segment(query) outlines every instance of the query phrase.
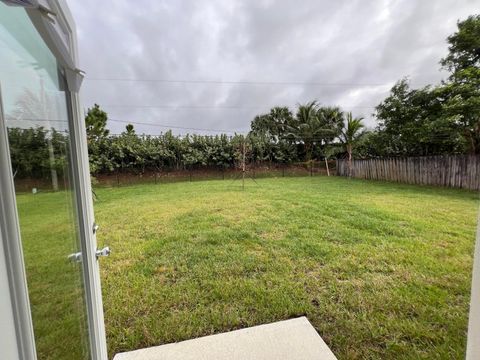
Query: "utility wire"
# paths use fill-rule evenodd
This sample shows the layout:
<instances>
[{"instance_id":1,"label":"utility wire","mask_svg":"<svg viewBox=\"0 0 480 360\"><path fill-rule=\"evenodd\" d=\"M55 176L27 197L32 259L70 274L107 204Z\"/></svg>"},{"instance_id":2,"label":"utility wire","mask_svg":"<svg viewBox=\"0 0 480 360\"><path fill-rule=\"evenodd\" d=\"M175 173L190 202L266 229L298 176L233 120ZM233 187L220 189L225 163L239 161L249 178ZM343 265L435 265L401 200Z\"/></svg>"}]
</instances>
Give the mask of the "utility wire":
<instances>
[{"instance_id":1,"label":"utility wire","mask_svg":"<svg viewBox=\"0 0 480 360\"><path fill-rule=\"evenodd\" d=\"M334 83L291 81L252 81L248 80L244 81L240 80L236 81L232 80L219 80L207 79L203 80L185 79L157 79L135 78L119 78L111 77L113 78L95 77L88 77L84 80L91 81L139 82L161 83L174 84L205 84L228 85L281 85L304 86L336 87L370 87L391 86L396 82L388 83Z\"/></svg>"},{"instance_id":2,"label":"utility wire","mask_svg":"<svg viewBox=\"0 0 480 360\"><path fill-rule=\"evenodd\" d=\"M178 126L166 124L150 123L134 121L130 121L111 118L108 118L107 122L108 121L118 122L123 123L135 125L141 125L162 127L166 128L187 130L202 131L206 131L224 133L233 133L231 134L240 133L245 133L245 130L231 130L221 129L203 128L199 128ZM29 118L21 118L17 119L10 119L6 122L23 121L43 122L45 123L58 122L67 124L68 120L55 119Z\"/></svg>"},{"instance_id":3,"label":"utility wire","mask_svg":"<svg viewBox=\"0 0 480 360\"><path fill-rule=\"evenodd\" d=\"M26 121L45 122L53 122L68 123L68 119L54 119L36 118L25 118L21 117L23 118L11 118L6 120L7 122L20 121Z\"/></svg>"},{"instance_id":4,"label":"utility wire","mask_svg":"<svg viewBox=\"0 0 480 360\"><path fill-rule=\"evenodd\" d=\"M210 132L214 132L226 134L244 134L249 132L249 130L232 130L208 128L201 128L177 126L173 125L165 124L149 123L143 122L122 120L118 119L108 118L108 122L109 121L135 125L142 125L147 126L162 127L168 129L174 129L198 131ZM67 123L67 120L53 119L45 119L22 118L16 119L7 120L7 126L12 124L8 124L8 122L19 121L23 121L46 122L46 123L55 122ZM451 138L453 134L447 131L436 133L428 135L428 140L439 139L447 139ZM314 142L322 141L326 138L324 137L317 136L307 139ZM405 127L402 129L411 130L419 130L415 127ZM154 136L162 136L159 134L145 134L145 133L141 135ZM280 138L280 140L288 140L299 141L297 140L288 138ZM114 135L119 135L117 134L111 134Z\"/></svg>"},{"instance_id":5,"label":"utility wire","mask_svg":"<svg viewBox=\"0 0 480 360\"><path fill-rule=\"evenodd\" d=\"M247 109L251 110L268 108L268 106L247 106L225 105L178 105L133 105L113 104L111 105L107 104L102 105L106 108L152 108L171 109L175 110L180 109L230 109L234 110L239 109ZM352 106L344 105L343 108L356 108L375 109L377 106L358 106L354 105Z\"/></svg>"},{"instance_id":6,"label":"utility wire","mask_svg":"<svg viewBox=\"0 0 480 360\"><path fill-rule=\"evenodd\" d=\"M222 129L202 128L198 128L178 126L166 124L150 123L123 120L110 118L107 120L111 121L136 125L154 126L166 128L186 130L203 131L207 131L223 133L232 133L232 134L236 133L245 132L244 130L230 130Z\"/></svg>"}]
</instances>

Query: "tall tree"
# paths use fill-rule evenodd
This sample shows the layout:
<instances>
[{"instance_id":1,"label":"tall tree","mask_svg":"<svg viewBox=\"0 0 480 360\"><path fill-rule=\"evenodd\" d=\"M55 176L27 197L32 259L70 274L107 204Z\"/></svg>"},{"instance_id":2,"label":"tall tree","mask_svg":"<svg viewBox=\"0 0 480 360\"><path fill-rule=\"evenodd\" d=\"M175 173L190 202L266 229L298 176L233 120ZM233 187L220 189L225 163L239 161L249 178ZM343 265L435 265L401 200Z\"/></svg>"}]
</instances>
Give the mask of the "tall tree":
<instances>
[{"instance_id":1,"label":"tall tree","mask_svg":"<svg viewBox=\"0 0 480 360\"><path fill-rule=\"evenodd\" d=\"M308 103L299 105L297 111L296 115L291 124L286 126L287 131L286 136L291 137L300 142L303 143L305 154L305 158L307 162L311 161L315 143L321 142L325 135L325 133L329 131L322 122L322 119L319 112L319 105L315 100Z\"/></svg>"},{"instance_id":2,"label":"tall tree","mask_svg":"<svg viewBox=\"0 0 480 360\"><path fill-rule=\"evenodd\" d=\"M343 144L348 155L348 160L349 174L351 177L352 165L353 151L362 139L365 134L364 126L362 117L354 118L350 112L345 115L345 121L343 129L341 129L339 139L342 144Z\"/></svg>"},{"instance_id":3,"label":"tall tree","mask_svg":"<svg viewBox=\"0 0 480 360\"><path fill-rule=\"evenodd\" d=\"M98 104L94 104L94 106L88 109L85 119L86 130L87 134L87 138L89 142L108 136L109 131L106 127L108 118L107 113L100 108Z\"/></svg>"},{"instance_id":4,"label":"tall tree","mask_svg":"<svg viewBox=\"0 0 480 360\"><path fill-rule=\"evenodd\" d=\"M256 135L265 136L275 141L279 140L279 137L284 135L286 128L291 124L293 120L293 116L291 111L286 107L277 107L272 108L269 113L265 114L257 115L251 123L251 132Z\"/></svg>"},{"instance_id":5,"label":"tall tree","mask_svg":"<svg viewBox=\"0 0 480 360\"><path fill-rule=\"evenodd\" d=\"M449 44L449 53L445 58L441 60L441 65L452 72L449 78L444 84L443 94L446 99L444 106L444 114L447 119L456 124L466 141L468 153L476 154L480 154L480 15L472 15L465 20L457 23L458 29L455 33L448 37L447 41Z\"/></svg>"},{"instance_id":6,"label":"tall tree","mask_svg":"<svg viewBox=\"0 0 480 360\"><path fill-rule=\"evenodd\" d=\"M338 107L322 107L318 109L318 113L322 123L322 127L326 130L323 133L323 144L322 155L323 155L328 176L330 176L329 164L328 163L329 158L333 157L338 151L338 147L334 144L332 144L335 139L340 135L344 122L344 112Z\"/></svg>"},{"instance_id":7,"label":"tall tree","mask_svg":"<svg viewBox=\"0 0 480 360\"><path fill-rule=\"evenodd\" d=\"M457 26L458 30L447 38L449 53L440 63L453 74L450 77L450 79L457 77L463 78L462 71L480 67L480 15L471 15L465 20L457 22Z\"/></svg>"},{"instance_id":8,"label":"tall tree","mask_svg":"<svg viewBox=\"0 0 480 360\"><path fill-rule=\"evenodd\" d=\"M134 126L130 123L126 125L126 133L130 135L134 135L135 133Z\"/></svg>"},{"instance_id":9,"label":"tall tree","mask_svg":"<svg viewBox=\"0 0 480 360\"><path fill-rule=\"evenodd\" d=\"M377 130L380 135L374 138L379 141L376 145L377 154L381 156L395 156L430 155L463 152L463 143L455 123L443 116L444 112L443 106L445 95L442 87L426 87L418 89L411 89L407 79L402 79L392 87L390 95L381 102L376 108L376 116L379 123Z\"/></svg>"}]
</instances>

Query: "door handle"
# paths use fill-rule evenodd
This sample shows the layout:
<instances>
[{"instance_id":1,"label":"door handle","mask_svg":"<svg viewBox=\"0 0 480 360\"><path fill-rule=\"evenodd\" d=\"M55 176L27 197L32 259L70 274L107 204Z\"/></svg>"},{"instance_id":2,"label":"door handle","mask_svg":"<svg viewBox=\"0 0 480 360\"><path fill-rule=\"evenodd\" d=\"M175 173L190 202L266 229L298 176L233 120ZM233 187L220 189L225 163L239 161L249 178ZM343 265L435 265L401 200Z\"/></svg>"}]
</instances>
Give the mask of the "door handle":
<instances>
[{"instance_id":1,"label":"door handle","mask_svg":"<svg viewBox=\"0 0 480 360\"><path fill-rule=\"evenodd\" d=\"M100 257L106 257L110 255L111 251L109 247L107 246L102 249L96 251L96 258L98 259Z\"/></svg>"}]
</instances>

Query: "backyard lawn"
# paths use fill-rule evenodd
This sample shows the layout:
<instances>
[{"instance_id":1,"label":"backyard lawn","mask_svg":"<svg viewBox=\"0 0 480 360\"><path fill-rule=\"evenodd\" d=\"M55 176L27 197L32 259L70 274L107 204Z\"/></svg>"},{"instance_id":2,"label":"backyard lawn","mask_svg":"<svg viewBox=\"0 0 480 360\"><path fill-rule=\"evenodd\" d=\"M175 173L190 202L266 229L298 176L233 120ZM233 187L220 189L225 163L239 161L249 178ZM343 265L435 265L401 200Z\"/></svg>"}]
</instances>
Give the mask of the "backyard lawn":
<instances>
[{"instance_id":1,"label":"backyard lawn","mask_svg":"<svg viewBox=\"0 0 480 360\"><path fill-rule=\"evenodd\" d=\"M249 180L245 191L241 191L240 182L222 181L191 182L98 189L99 201L95 203L96 219L101 226L99 245L110 245L113 250L111 258L102 260L102 275L106 324L110 354L305 315L340 359L391 358L459 359L464 357L473 248L479 195L466 191L322 177L259 179L257 185Z\"/></svg>"},{"instance_id":2,"label":"backyard lawn","mask_svg":"<svg viewBox=\"0 0 480 360\"><path fill-rule=\"evenodd\" d=\"M98 236L99 246L111 245L112 255L101 262L106 325L110 357L116 353L305 315L340 359L459 359L464 358L472 260L479 194L467 191L364 181L333 177L261 179L256 184L249 180L243 192L239 182L223 181L184 182L95 189L99 199L95 204L96 219L100 226ZM32 194L24 196L22 204L27 207Z\"/></svg>"}]
</instances>

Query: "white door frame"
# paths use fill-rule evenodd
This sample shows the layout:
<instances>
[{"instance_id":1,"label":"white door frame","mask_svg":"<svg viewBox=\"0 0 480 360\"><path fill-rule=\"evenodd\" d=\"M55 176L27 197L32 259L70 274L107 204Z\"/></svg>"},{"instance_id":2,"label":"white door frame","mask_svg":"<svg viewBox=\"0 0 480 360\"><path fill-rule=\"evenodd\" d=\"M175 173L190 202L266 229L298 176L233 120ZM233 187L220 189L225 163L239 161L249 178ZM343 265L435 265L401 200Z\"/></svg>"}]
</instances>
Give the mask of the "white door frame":
<instances>
[{"instance_id":1,"label":"white door frame","mask_svg":"<svg viewBox=\"0 0 480 360\"><path fill-rule=\"evenodd\" d=\"M36 360L36 354L32 320L29 300L23 254L20 237L20 231L17 211L13 178L8 140L8 136L4 119L2 96L0 87L0 238L2 241L5 265L5 271L8 279L9 297L11 308L13 315L13 322L7 330L14 333L16 337L16 343L18 358L20 360ZM15 350L10 343L6 344L1 344L8 347L7 352L15 353Z\"/></svg>"},{"instance_id":2,"label":"white door frame","mask_svg":"<svg viewBox=\"0 0 480 360\"><path fill-rule=\"evenodd\" d=\"M71 163L77 211L82 258L82 267L89 335L90 352L92 360L107 360L107 351L99 266L96 254L96 237L94 229L94 215L85 126L78 93L82 78L82 74L77 67L78 62L75 26L71 15L63 0L42 1L43 8L33 8L26 10L30 18L47 45L65 70L67 105L69 113L69 132L71 144ZM36 360L35 340L34 336L20 233L7 132L0 94L0 239L3 250L9 291L9 303L13 315L14 331L18 356L18 360ZM0 302L0 315L9 305L2 307L4 304ZM55 15L52 16L45 12L46 7ZM68 36L68 42L64 40L65 32Z\"/></svg>"},{"instance_id":3,"label":"white door frame","mask_svg":"<svg viewBox=\"0 0 480 360\"><path fill-rule=\"evenodd\" d=\"M471 288L471 295L469 319L467 338L467 346L466 359L471 360L480 359L480 216L477 217L477 226L476 241L474 250L473 265Z\"/></svg>"},{"instance_id":4,"label":"white door frame","mask_svg":"<svg viewBox=\"0 0 480 360\"><path fill-rule=\"evenodd\" d=\"M97 247L92 195L85 125L80 105L78 93L70 92L68 98L72 113L69 118L74 121L70 130L70 137L72 152L73 177L75 182L77 210L82 258L84 284L85 289L91 353L94 360L107 360L107 351L100 275L99 274L99 262L96 255Z\"/></svg>"}]
</instances>

